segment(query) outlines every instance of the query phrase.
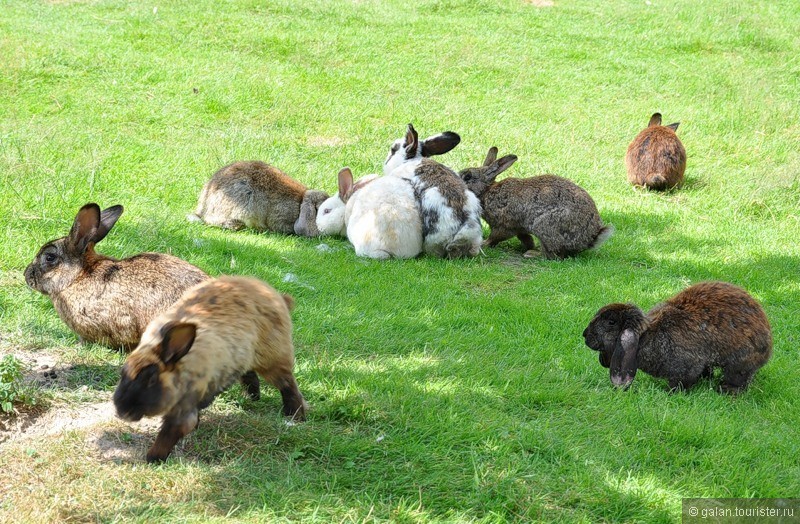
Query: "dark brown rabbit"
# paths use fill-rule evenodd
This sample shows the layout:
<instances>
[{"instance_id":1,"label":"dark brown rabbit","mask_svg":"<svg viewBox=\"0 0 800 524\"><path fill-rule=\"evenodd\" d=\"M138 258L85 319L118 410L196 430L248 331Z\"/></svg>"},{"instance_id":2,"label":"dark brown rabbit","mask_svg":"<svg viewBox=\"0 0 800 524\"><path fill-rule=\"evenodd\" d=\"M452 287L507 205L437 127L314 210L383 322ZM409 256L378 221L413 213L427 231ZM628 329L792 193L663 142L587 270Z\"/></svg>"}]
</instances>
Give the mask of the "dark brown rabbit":
<instances>
[{"instance_id":1,"label":"dark brown rabbit","mask_svg":"<svg viewBox=\"0 0 800 524\"><path fill-rule=\"evenodd\" d=\"M491 247L516 235L526 249L525 257L535 256L533 235L539 239L543 257L550 259L560 259L576 255L585 250L597 248L614 233L613 226L603 224L596 206L590 195L583 189L570 180L552 175L545 175L522 179L510 177L496 183L495 178L513 164L518 158L512 154L497 160L497 147L491 147L482 167L462 169L459 174L471 191L479 197L483 212L483 218L491 228L490 236L484 243Z\"/></svg>"},{"instance_id":2,"label":"dark brown rabbit","mask_svg":"<svg viewBox=\"0 0 800 524\"><path fill-rule=\"evenodd\" d=\"M322 191L310 190L275 167L260 161L239 161L219 169L202 189L195 213L187 218L194 221L202 221L210 225L235 230L247 227L260 231L269 231L306 236L317 236L316 216L319 205L329 197Z\"/></svg>"},{"instance_id":3,"label":"dark brown rabbit","mask_svg":"<svg viewBox=\"0 0 800 524\"><path fill-rule=\"evenodd\" d=\"M148 463L165 460L179 440L196 428L199 418L199 411L211 404L216 396L238 380L242 382L250 396L256 400L260 395L258 374L279 390L282 397L284 415L298 421L304 420L307 407L293 374L294 358L290 312L294 303L292 296L280 294L270 286L254 278L238 277L223 277L201 283L188 291L178 302L153 320L147 328L138 347L128 356L121 373L121 379L113 398L118 417L135 422L145 416L151 417L163 415L162 428L146 456Z\"/></svg>"},{"instance_id":4,"label":"dark brown rabbit","mask_svg":"<svg viewBox=\"0 0 800 524\"><path fill-rule=\"evenodd\" d=\"M686 152L683 145L675 133L680 123L673 123L666 126L661 125L662 117L661 113L654 113L651 118L647 127L637 135L628 147L625 161L626 163L628 181L632 184L655 190L665 190L680 186L683 182L686 165Z\"/></svg>"},{"instance_id":5,"label":"dark brown rabbit","mask_svg":"<svg viewBox=\"0 0 800 524\"><path fill-rule=\"evenodd\" d=\"M633 304L610 304L600 309L583 333L586 345L592 349L600 352L600 364L610 369L611 382L617 387L629 387L639 369L653 376L668 379L670 389L689 389L702 377L710 377L715 367L722 368L721 392L736 393L745 389L753 376L770 358L772 351L772 338L769 322L761 305L743 289L725 282L704 282L692 286L650 310L646 315Z\"/></svg>"},{"instance_id":6,"label":"dark brown rabbit","mask_svg":"<svg viewBox=\"0 0 800 524\"><path fill-rule=\"evenodd\" d=\"M123 207L118 205L101 211L97 204L91 203L82 207L76 217L69 235L45 244L25 270L25 280L30 287L50 297L59 316L83 341L100 343L128 349L137 344L143 331L152 318L175 302L185 290L208 277L202 270L174 256L157 253L145 253L119 260L96 253L93 247L106 236L123 212Z\"/></svg>"}]
</instances>

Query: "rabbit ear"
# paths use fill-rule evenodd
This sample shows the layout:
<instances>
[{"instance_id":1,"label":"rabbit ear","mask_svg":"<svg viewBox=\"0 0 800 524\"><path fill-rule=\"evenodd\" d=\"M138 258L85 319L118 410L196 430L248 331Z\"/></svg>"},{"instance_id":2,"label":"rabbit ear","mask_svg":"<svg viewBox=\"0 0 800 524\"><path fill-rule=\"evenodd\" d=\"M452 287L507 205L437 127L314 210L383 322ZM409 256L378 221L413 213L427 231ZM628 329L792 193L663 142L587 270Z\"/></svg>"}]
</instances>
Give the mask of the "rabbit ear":
<instances>
[{"instance_id":1,"label":"rabbit ear","mask_svg":"<svg viewBox=\"0 0 800 524\"><path fill-rule=\"evenodd\" d=\"M652 115L648 125L648 127L652 126L661 125L662 120L662 116L661 114L657 112Z\"/></svg>"},{"instance_id":2,"label":"rabbit ear","mask_svg":"<svg viewBox=\"0 0 800 524\"><path fill-rule=\"evenodd\" d=\"M674 131L676 131L680 123L681 122L674 122L676 123L672 123L666 126Z\"/></svg>"},{"instance_id":3,"label":"rabbit ear","mask_svg":"<svg viewBox=\"0 0 800 524\"><path fill-rule=\"evenodd\" d=\"M407 127L407 131L404 143L404 146L406 154L406 159L411 159L416 158L419 146L418 134L410 122Z\"/></svg>"},{"instance_id":4,"label":"rabbit ear","mask_svg":"<svg viewBox=\"0 0 800 524\"><path fill-rule=\"evenodd\" d=\"M338 174L338 179L339 197L343 202L347 202L347 200L352 192L353 184L353 176L351 171L349 167L344 167Z\"/></svg>"},{"instance_id":5,"label":"rabbit ear","mask_svg":"<svg viewBox=\"0 0 800 524\"><path fill-rule=\"evenodd\" d=\"M124 210L123 206L119 205L115 205L102 211L100 218L100 223L95 234L91 241L97 243L104 239L107 234L113 227L120 217Z\"/></svg>"},{"instance_id":6,"label":"rabbit ear","mask_svg":"<svg viewBox=\"0 0 800 524\"><path fill-rule=\"evenodd\" d=\"M494 162L487 173L486 177L489 182L493 181L497 176L510 167L519 158L514 155L508 155Z\"/></svg>"},{"instance_id":7,"label":"rabbit ear","mask_svg":"<svg viewBox=\"0 0 800 524\"><path fill-rule=\"evenodd\" d=\"M436 155L440 155L448 152L457 146L460 142L460 136L453 132L448 131L425 139L422 143L422 150L421 152L423 157L428 157Z\"/></svg>"},{"instance_id":8,"label":"rabbit ear","mask_svg":"<svg viewBox=\"0 0 800 524\"><path fill-rule=\"evenodd\" d=\"M83 206L77 214L68 238L68 244L73 251L82 254L93 240L100 226L100 221L101 213L98 205L94 203L90 203Z\"/></svg>"},{"instance_id":9,"label":"rabbit ear","mask_svg":"<svg viewBox=\"0 0 800 524\"><path fill-rule=\"evenodd\" d=\"M196 335L196 328L195 324L170 322L161 327L162 339L160 357L165 364L174 364L186 355L194 343Z\"/></svg>"},{"instance_id":10,"label":"rabbit ear","mask_svg":"<svg viewBox=\"0 0 800 524\"><path fill-rule=\"evenodd\" d=\"M615 346L610 365L610 373L612 384L622 387L627 388L633 380L636 374L638 361L639 339L639 335L632 329L628 328L623 330Z\"/></svg>"},{"instance_id":11,"label":"rabbit ear","mask_svg":"<svg viewBox=\"0 0 800 524\"><path fill-rule=\"evenodd\" d=\"M488 166L492 164L496 159L497 157L498 151L497 147L492 146L489 150L486 158L483 164L483 166Z\"/></svg>"}]
</instances>

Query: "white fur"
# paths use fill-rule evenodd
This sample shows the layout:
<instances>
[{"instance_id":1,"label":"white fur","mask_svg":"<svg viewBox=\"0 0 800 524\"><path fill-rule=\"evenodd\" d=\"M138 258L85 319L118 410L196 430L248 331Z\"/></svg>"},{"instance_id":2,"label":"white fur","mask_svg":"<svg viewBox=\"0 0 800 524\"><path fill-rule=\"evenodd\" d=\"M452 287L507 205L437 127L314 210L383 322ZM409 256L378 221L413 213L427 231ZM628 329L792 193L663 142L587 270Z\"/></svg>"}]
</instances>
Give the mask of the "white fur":
<instances>
[{"instance_id":1,"label":"white fur","mask_svg":"<svg viewBox=\"0 0 800 524\"><path fill-rule=\"evenodd\" d=\"M328 198L319 207L316 218L316 223L320 235L347 236L345 209L345 203L340 197L338 192L333 196ZM379 177L377 174L371 174L363 177L354 183L353 196L371 181Z\"/></svg>"},{"instance_id":2,"label":"white fur","mask_svg":"<svg viewBox=\"0 0 800 524\"><path fill-rule=\"evenodd\" d=\"M398 258L414 258L422 252L422 225L418 206L410 182L397 177L380 177L362 188L348 201L345 214L348 238L353 245L357 255L375 259Z\"/></svg>"}]
</instances>

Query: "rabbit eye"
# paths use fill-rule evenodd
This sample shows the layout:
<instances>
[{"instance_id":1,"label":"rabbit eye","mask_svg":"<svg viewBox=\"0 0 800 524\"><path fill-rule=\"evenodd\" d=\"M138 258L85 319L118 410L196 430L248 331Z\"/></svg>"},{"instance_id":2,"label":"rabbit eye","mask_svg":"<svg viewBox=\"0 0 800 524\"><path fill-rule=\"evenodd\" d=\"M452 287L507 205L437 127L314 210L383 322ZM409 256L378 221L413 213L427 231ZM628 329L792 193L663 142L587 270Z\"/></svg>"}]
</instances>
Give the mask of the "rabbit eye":
<instances>
[{"instance_id":1,"label":"rabbit eye","mask_svg":"<svg viewBox=\"0 0 800 524\"><path fill-rule=\"evenodd\" d=\"M57 259L58 258L55 254L51 253L47 253L44 255L44 259L46 263L50 264L54 263Z\"/></svg>"},{"instance_id":2,"label":"rabbit eye","mask_svg":"<svg viewBox=\"0 0 800 524\"><path fill-rule=\"evenodd\" d=\"M611 326L615 326L617 323L618 322L614 319L608 319L608 325Z\"/></svg>"},{"instance_id":3,"label":"rabbit eye","mask_svg":"<svg viewBox=\"0 0 800 524\"><path fill-rule=\"evenodd\" d=\"M471 181L472 179L472 178L471 174L465 174L463 178L464 181Z\"/></svg>"},{"instance_id":4,"label":"rabbit eye","mask_svg":"<svg viewBox=\"0 0 800 524\"><path fill-rule=\"evenodd\" d=\"M329 207L328 209L324 209L323 214L329 214L331 210Z\"/></svg>"}]
</instances>

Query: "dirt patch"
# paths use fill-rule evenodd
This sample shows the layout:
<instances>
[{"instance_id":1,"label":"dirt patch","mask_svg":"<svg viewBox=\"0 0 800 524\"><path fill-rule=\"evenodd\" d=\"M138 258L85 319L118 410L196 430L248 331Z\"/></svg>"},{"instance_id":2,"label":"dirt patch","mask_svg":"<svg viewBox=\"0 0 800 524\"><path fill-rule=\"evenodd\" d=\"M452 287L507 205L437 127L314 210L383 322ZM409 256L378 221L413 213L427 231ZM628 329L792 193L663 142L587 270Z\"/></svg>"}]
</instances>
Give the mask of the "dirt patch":
<instances>
[{"instance_id":1,"label":"dirt patch","mask_svg":"<svg viewBox=\"0 0 800 524\"><path fill-rule=\"evenodd\" d=\"M525 0L526 3L532 5L536 7L553 7L555 4L553 0Z\"/></svg>"}]
</instances>

